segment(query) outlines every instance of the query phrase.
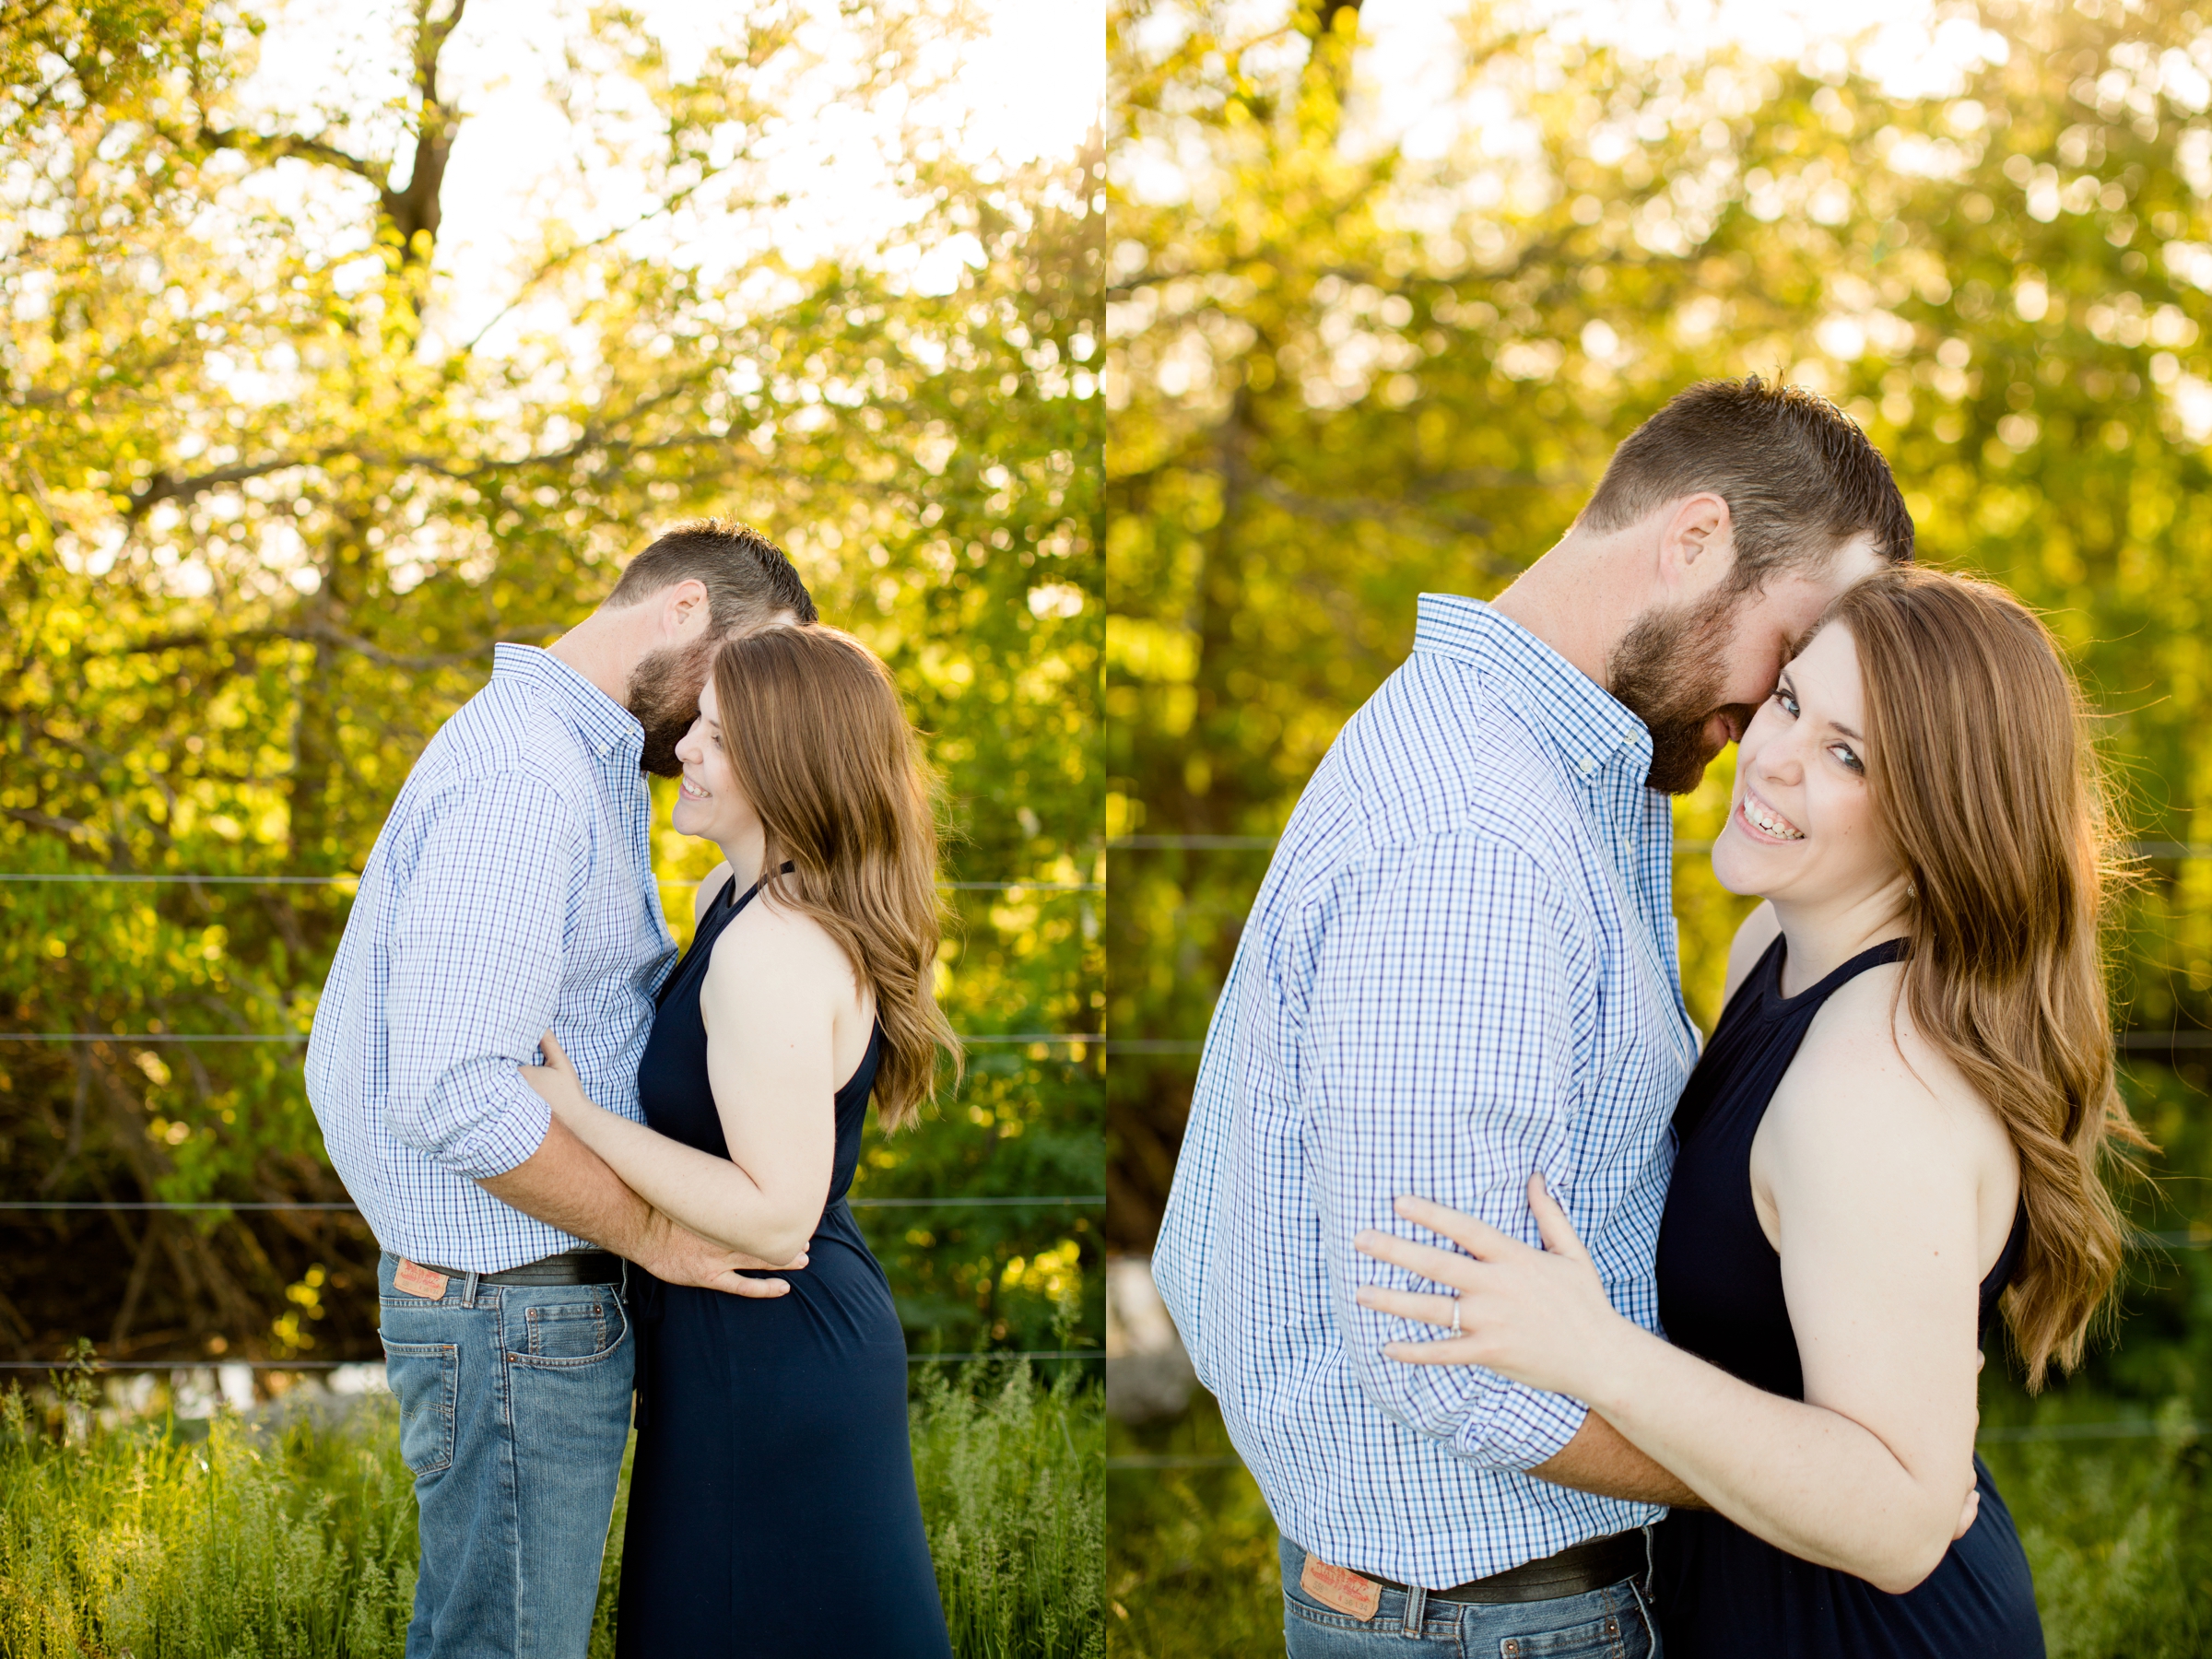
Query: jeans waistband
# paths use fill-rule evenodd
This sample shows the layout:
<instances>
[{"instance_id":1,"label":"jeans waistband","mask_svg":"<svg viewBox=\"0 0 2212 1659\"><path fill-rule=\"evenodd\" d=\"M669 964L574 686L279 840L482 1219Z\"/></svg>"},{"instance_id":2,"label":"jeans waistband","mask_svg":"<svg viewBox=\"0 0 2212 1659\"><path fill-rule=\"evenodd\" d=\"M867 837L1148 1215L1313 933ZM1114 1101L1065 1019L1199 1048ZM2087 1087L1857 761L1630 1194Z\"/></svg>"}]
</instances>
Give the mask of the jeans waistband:
<instances>
[{"instance_id":1,"label":"jeans waistband","mask_svg":"<svg viewBox=\"0 0 2212 1659\"><path fill-rule=\"evenodd\" d=\"M623 1277L623 1260L613 1253L601 1251L574 1251L553 1255L510 1269L473 1276L477 1285L531 1287L621 1283ZM453 1279L467 1280L471 1276L465 1271L427 1263L420 1265Z\"/></svg>"},{"instance_id":2,"label":"jeans waistband","mask_svg":"<svg viewBox=\"0 0 2212 1659\"><path fill-rule=\"evenodd\" d=\"M1629 1580L1642 1580L1647 1567L1646 1535L1641 1530L1613 1535L1575 1545L1549 1556L1447 1589L1423 1591L1424 1600L1487 1605L1550 1600L1585 1594ZM1414 1587L1371 1573L1359 1574L1384 1589L1409 1593Z\"/></svg>"}]
</instances>

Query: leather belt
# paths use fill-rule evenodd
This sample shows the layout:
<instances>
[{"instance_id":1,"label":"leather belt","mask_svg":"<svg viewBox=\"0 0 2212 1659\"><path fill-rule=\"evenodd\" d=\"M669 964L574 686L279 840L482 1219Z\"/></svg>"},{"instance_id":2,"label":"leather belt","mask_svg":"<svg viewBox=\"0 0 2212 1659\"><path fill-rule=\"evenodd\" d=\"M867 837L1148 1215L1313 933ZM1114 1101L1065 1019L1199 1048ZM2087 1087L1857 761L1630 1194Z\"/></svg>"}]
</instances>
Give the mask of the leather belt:
<instances>
[{"instance_id":1,"label":"leather belt","mask_svg":"<svg viewBox=\"0 0 2212 1659\"><path fill-rule=\"evenodd\" d=\"M553 1255L512 1269L476 1275L478 1285L520 1287L617 1284L623 1279L622 1259L611 1252L578 1251ZM465 1280L469 1277L465 1271L426 1264L429 1270L457 1280Z\"/></svg>"},{"instance_id":2,"label":"leather belt","mask_svg":"<svg viewBox=\"0 0 2212 1659\"><path fill-rule=\"evenodd\" d=\"M1635 1530L1582 1543L1545 1558L1448 1589L1427 1592L1427 1600L1477 1604L1509 1604L1547 1600L1585 1594L1644 1575L1648 1564L1644 1533ZM1410 1586L1371 1574L1361 1574L1387 1589L1407 1591Z\"/></svg>"}]
</instances>

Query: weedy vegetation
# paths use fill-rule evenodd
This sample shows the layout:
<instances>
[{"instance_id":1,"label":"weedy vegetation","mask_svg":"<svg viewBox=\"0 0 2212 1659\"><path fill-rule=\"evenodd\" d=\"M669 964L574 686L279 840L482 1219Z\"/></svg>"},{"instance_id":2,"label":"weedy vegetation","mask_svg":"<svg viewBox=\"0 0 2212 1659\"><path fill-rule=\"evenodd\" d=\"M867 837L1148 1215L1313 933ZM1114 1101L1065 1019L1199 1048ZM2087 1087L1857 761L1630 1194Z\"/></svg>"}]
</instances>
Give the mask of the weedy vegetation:
<instances>
[{"instance_id":1,"label":"weedy vegetation","mask_svg":"<svg viewBox=\"0 0 2212 1659\"><path fill-rule=\"evenodd\" d=\"M168 1417L102 1428L91 1372L65 1374L53 1399L35 1402L18 1386L0 1395L0 1652L15 1659L400 1659L414 1594L418 1544L412 1486L397 1453L396 1413L388 1395L368 1398L335 1425L303 1413L286 1422L220 1416L206 1429ZM1095 1659L1103 1654L1104 1431L1098 1387L1074 1372L1047 1382L1027 1366L977 1366L917 1380L912 1420L917 1477L956 1654L961 1659ZM602 1583L591 1659L611 1659L629 1473L626 1462Z\"/></svg>"}]
</instances>

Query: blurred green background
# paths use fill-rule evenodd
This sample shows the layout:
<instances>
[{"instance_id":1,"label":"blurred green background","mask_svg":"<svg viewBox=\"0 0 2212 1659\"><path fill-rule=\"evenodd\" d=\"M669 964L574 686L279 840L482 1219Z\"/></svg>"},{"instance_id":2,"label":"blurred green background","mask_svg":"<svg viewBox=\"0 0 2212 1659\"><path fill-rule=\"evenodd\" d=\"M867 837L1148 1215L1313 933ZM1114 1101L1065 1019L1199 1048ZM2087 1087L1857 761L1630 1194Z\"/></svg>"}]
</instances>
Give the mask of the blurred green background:
<instances>
[{"instance_id":1,"label":"blurred green background","mask_svg":"<svg viewBox=\"0 0 2212 1659\"><path fill-rule=\"evenodd\" d=\"M2126 1201L2153 1243L2134 1254L2119 1320L2081 1373L2030 1402L2005 1356L1985 1375L1983 1444L2027 1538L2054 1654L2198 1654L2212 1647L2212 1488L2196 1430L2212 1414L2212 1141L2205 1099L2212 994L2212 755L2205 610L2211 594L2212 32L2174 0L1897 6L1898 26L1852 40L1835 17L1692 28L1699 8L1535 6L1126 2L1111 23L1107 720L1110 1249L1148 1252L1171 1179L1202 1035L1274 834L1343 721L1405 654L1420 591L1492 594L1563 531L1617 442L1671 394L1700 376L1759 372L1814 386L1846 408L1892 460L1930 563L1999 578L2047 614L2083 677L2147 877L2114 919L2114 983L2129 1097L2162 1150ZM1153 1656L1280 1651L1271 1524L1203 1392L1185 1414L1115 1428L1109 1591L1115 1651ZM1682 948L1692 1011L1709 1028L1739 902L1715 886L1694 845L1718 828L1727 763L1677 809Z\"/></svg>"},{"instance_id":2,"label":"blurred green background","mask_svg":"<svg viewBox=\"0 0 2212 1659\"><path fill-rule=\"evenodd\" d=\"M953 909L939 990L963 1033L1087 1035L1102 1030L1099 284L1096 137L1040 154L973 144L979 61L1012 13L948 0L799 0L745 7L257 5L253 0L0 0L0 870L15 875L304 877L358 871L421 745L488 677L493 641L547 641L589 612L658 525L709 513L749 521L787 547L830 619L888 659L944 782ZM0 882L0 1029L119 1034L95 1042L0 1043L0 1201L341 1201L287 1044L130 1042L122 1033L303 1033L345 918L352 886L61 883ZM85 1335L107 1359L374 1360L374 1243L350 1214L0 1212L0 1356L48 1359ZM1095 1204L863 1209L917 1351L1095 1347L1100 1317ZM977 1045L966 1082L911 1135L868 1142L856 1199L1080 1198L1100 1192L1103 1056L1096 1041ZM680 938L712 849L662 833L655 856Z\"/></svg>"}]
</instances>

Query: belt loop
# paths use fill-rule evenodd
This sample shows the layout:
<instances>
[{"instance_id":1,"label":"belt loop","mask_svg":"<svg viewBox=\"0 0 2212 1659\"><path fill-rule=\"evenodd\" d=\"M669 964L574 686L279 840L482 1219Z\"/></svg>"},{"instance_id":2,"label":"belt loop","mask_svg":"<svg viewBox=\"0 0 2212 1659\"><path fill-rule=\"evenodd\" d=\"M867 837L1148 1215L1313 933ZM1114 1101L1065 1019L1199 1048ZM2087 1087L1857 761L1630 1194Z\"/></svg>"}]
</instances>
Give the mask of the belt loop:
<instances>
[{"instance_id":1,"label":"belt loop","mask_svg":"<svg viewBox=\"0 0 2212 1659\"><path fill-rule=\"evenodd\" d=\"M1419 1638L1424 1630L1426 1601L1429 1592L1419 1584L1411 1584L1407 1590L1402 1633L1407 1637Z\"/></svg>"},{"instance_id":2,"label":"belt loop","mask_svg":"<svg viewBox=\"0 0 2212 1659\"><path fill-rule=\"evenodd\" d=\"M1654 1610L1653 1598L1631 1579L1630 1584L1632 1598L1646 1625L1647 1632L1651 1640L1650 1653L1660 1653L1662 1639L1659 1623Z\"/></svg>"},{"instance_id":3,"label":"belt loop","mask_svg":"<svg viewBox=\"0 0 2212 1659\"><path fill-rule=\"evenodd\" d=\"M473 1310L477 1304L477 1294L481 1275L477 1271L471 1270L465 1275L463 1296L463 1306Z\"/></svg>"}]
</instances>

